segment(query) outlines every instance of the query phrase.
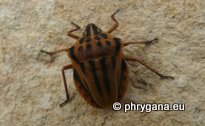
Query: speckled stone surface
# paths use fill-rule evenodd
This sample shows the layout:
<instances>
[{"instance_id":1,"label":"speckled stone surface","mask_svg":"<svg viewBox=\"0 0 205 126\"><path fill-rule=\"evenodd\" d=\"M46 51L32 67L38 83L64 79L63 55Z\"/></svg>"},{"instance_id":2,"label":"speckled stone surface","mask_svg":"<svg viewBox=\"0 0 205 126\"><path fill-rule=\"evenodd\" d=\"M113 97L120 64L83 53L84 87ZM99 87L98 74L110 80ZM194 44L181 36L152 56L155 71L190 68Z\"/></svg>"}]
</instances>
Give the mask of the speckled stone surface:
<instances>
[{"instance_id":1,"label":"speckled stone surface","mask_svg":"<svg viewBox=\"0 0 205 126\"><path fill-rule=\"evenodd\" d=\"M96 126L121 126L125 125L134 126L205 126L205 1L201 0L182 0L178 1L172 0L105 0L101 1L91 0L33 0L28 1L24 0L0 0L0 126ZM42 49L50 51L70 47L75 43L75 40L66 35L68 30L74 27L69 23L72 21L84 28L88 23L95 23L104 30L109 29L113 24L110 15L119 8L120 10L116 17L120 24L119 28L111 34L118 37L125 41L148 40L158 37L160 41L148 47L141 45L134 45L124 48L124 54L130 56L135 56L143 59L148 64L162 73L168 75L174 76L175 80L162 80L156 75L137 63L129 63L130 83L127 93L122 102L149 103L185 103L186 106L185 111L155 111L148 113L142 113L135 111L125 113L122 111L114 111L111 109L96 109L87 104L80 96L75 88L72 77L72 70L66 71L67 81L70 94L72 98L69 104L60 109L59 104L65 100L65 95L61 73L62 66L70 63L70 61L64 53L58 54L52 62L49 56L39 52ZM75 33L81 36L83 29Z\"/></svg>"}]
</instances>

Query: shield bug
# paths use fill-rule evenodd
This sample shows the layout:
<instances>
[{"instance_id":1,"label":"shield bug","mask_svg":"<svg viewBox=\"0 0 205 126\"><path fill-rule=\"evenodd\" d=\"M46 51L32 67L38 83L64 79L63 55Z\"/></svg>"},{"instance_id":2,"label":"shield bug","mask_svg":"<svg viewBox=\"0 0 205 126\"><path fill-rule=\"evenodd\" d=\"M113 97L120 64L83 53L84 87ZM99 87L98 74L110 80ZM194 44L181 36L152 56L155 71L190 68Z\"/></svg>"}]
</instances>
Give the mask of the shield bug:
<instances>
[{"instance_id":1,"label":"shield bug","mask_svg":"<svg viewBox=\"0 0 205 126\"><path fill-rule=\"evenodd\" d=\"M147 65L142 61L137 58L124 56L122 50L125 47L131 44L149 44L153 42L158 40L157 38L149 41L125 42L118 38L111 35L111 34L119 25L118 21L115 18L116 13L120 10L118 10L110 16L113 21L114 21L114 25L106 32L103 31L94 24L88 24L85 29L83 33L82 38L72 33L80 29L81 29L76 23L71 22L76 28L69 31L67 35L77 40L72 47L59 50L51 52L49 52L42 50L40 51L48 54L52 56L53 55L62 52L67 52L68 57L71 59L71 64L63 66L62 71L63 80L66 94L66 100L60 104L61 107L69 102L70 98L67 87L66 79L64 70L73 69L73 75L74 83L78 91L85 100L91 105L98 108L104 108L112 105L116 101L120 101L124 95L126 91L128 84L128 70L127 66L126 61L136 61L143 65L158 75L162 78L173 78L169 76L165 76L161 74L157 71Z\"/></svg>"}]
</instances>

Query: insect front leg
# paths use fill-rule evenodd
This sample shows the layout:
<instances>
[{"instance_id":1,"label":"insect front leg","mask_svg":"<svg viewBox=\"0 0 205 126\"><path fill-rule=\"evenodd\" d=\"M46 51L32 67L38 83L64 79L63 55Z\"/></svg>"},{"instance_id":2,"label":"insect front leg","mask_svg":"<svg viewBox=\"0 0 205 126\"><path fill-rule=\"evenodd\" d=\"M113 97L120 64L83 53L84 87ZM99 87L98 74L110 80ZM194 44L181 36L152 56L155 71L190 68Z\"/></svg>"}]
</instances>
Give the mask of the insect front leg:
<instances>
[{"instance_id":1,"label":"insect front leg","mask_svg":"<svg viewBox=\"0 0 205 126\"><path fill-rule=\"evenodd\" d=\"M60 107L62 107L69 102L70 98L68 91L67 84L65 76L65 70L67 70L73 68L71 64L70 64L63 66L62 71L62 73L64 85L66 95L66 99L62 104L61 102Z\"/></svg>"},{"instance_id":2,"label":"insect front leg","mask_svg":"<svg viewBox=\"0 0 205 126\"><path fill-rule=\"evenodd\" d=\"M73 34L72 32L76 31L82 28L79 27L81 26L79 26L73 22L70 23L76 27L76 28L69 31L68 31L67 35L73 38L77 39L81 38L78 36Z\"/></svg>"},{"instance_id":3,"label":"insect front leg","mask_svg":"<svg viewBox=\"0 0 205 126\"><path fill-rule=\"evenodd\" d=\"M145 63L141 60L134 57L125 57L125 60L130 61L135 61L139 63L147 68L156 74L162 79L173 79L175 78L171 76L167 76L162 74L156 70L152 68Z\"/></svg>"},{"instance_id":4,"label":"insect front leg","mask_svg":"<svg viewBox=\"0 0 205 126\"><path fill-rule=\"evenodd\" d=\"M61 52L65 52L63 51L68 52L69 50L69 48L65 48L67 49L63 49L50 52L43 50L42 50L39 52L45 53L51 56L51 58L50 62L52 62L55 58L56 57L52 57L56 54Z\"/></svg>"},{"instance_id":5,"label":"insect front leg","mask_svg":"<svg viewBox=\"0 0 205 126\"><path fill-rule=\"evenodd\" d=\"M115 19L115 15L119 12L119 8L118 10L114 12L111 16L112 20L116 23L106 32L110 33L114 31L119 25L119 22Z\"/></svg>"},{"instance_id":6,"label":"insect front leg","mask_svg":"<svg viewBox=\"0 0 205 126\"><path fill-rule=\"evenodd\" d=\"M124 41L123 46L127 46L131 44L140 44L151 45L149 44L156 42L154 43L158 42L158 38L156 38L152 40L143 41L129 42L125 42Z\"/></svg>"}]
</instances>

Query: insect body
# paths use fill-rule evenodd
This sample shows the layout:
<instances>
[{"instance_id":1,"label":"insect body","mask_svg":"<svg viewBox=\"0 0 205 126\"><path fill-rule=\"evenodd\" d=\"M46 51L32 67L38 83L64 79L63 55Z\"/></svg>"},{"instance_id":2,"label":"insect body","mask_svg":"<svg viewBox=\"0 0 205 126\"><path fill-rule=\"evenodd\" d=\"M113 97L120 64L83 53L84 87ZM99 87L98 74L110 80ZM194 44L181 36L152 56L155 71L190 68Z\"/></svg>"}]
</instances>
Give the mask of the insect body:
<instances>
[{"instance_id":1,"label":"insect body","mask_svg":"<svg viewBox=\"0 0 205 126\"><path fill-rule=\"evenodd\" d=\"M148 44L154 41L158 41L156 39L149 41L128 42L124 42L120 39L111 35L111 32L115 30L119 25L118 21L114 17L118 11L116 11L111 17L115 24L106 32L104 32L100 29L94 24L89 24L87 25L82 37L73 34L72 32L79 30L81 28L73 22L70 22L77 27L76 28L68 32L68 36L75 38L77 41L72 47L52 52L42 51L43 52L52 55L63 51L67 52L68 56L71 60L71 64L67 65L62 68L62 72L65 89L67 98L60 106L65 105L70 99L67 87L64 70L73 68L73 74L74 82L78 91L87 102L93 106L99 108L104 108L109 106L116 101L120 101L124 95L126 91L128 84L128 71L126 61L137 61L163 78L169 78L169 76L165 76L148 66L144 63L136 58L130 57L126 57L123 55L122 48L130 44Z\"/></svg>"},{"instance_id":2,"label":"insect body","mask_svg":"<svg viewBox=\"0 0 205 126\"><path fill-rule=\"evenodd\" d=\"M127 85L128 76L127 67L125 62L122 56L122 44L120 39L116 38L109 34L98 29L95 24L89 24L86 28L85 32L83 37L79 39L74 46L70 48L69 53L73 66L74 70L74 80L79 92L81 92L83 97L87 99L85 96L91 97L90 102L92 104L101 107L105 107L111 105L115 101L120 99L118 95L124 93L127 86L122 87L122 82L125 81L124 85Z\"/></svg>"}]
</instances>

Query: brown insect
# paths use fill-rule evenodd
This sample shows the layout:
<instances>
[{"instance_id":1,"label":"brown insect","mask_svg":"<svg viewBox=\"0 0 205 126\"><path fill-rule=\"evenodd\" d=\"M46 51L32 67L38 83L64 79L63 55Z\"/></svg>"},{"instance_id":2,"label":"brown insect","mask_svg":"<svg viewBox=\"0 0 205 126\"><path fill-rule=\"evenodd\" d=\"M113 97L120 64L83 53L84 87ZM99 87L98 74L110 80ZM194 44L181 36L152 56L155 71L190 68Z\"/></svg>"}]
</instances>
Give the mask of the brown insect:
<instances>
[{"instance_id":1,"label":"brown insect","mask_svg":"<svg viewBox=\"0 0 205 126\"><path fill-rule=\"evenodd\" d=\"M67 35L77 40L75 44L72 47L51 52L49 52L42 50L40 51L52 55L62 52L67 52L68 57L70 58L72 63L67 65L63 66L62 71L64 85L67 99L62 103L60 105L61 107L67 103L70 99L67 87L66 79L64 71L69 69L73 69L73 77L75 85L78 91L85 100L91 105L98 108L104 108L112 105L116 101L120 101L124 95L126 91L128 84L128 70L127 66L126 61L134 61L138 62L146 67L155 73L162 78L174 78L169 76L165 76L153 69L137 58L124 56L122 51L123 47L125 47L131 44L149 44L155 41L159 40L156 38L150 41L125 42L118 38L111 35L111 34L119 25L118 21L115 18L115 14L120 10L118 10L110 16L115 23L108 31L104 32L94 24L89 24L87 25L82 37L78 36L72 33L80 29L79 26L72 22L71 22L76 28L69 31Z\"/></svg>"}]
</instances>

